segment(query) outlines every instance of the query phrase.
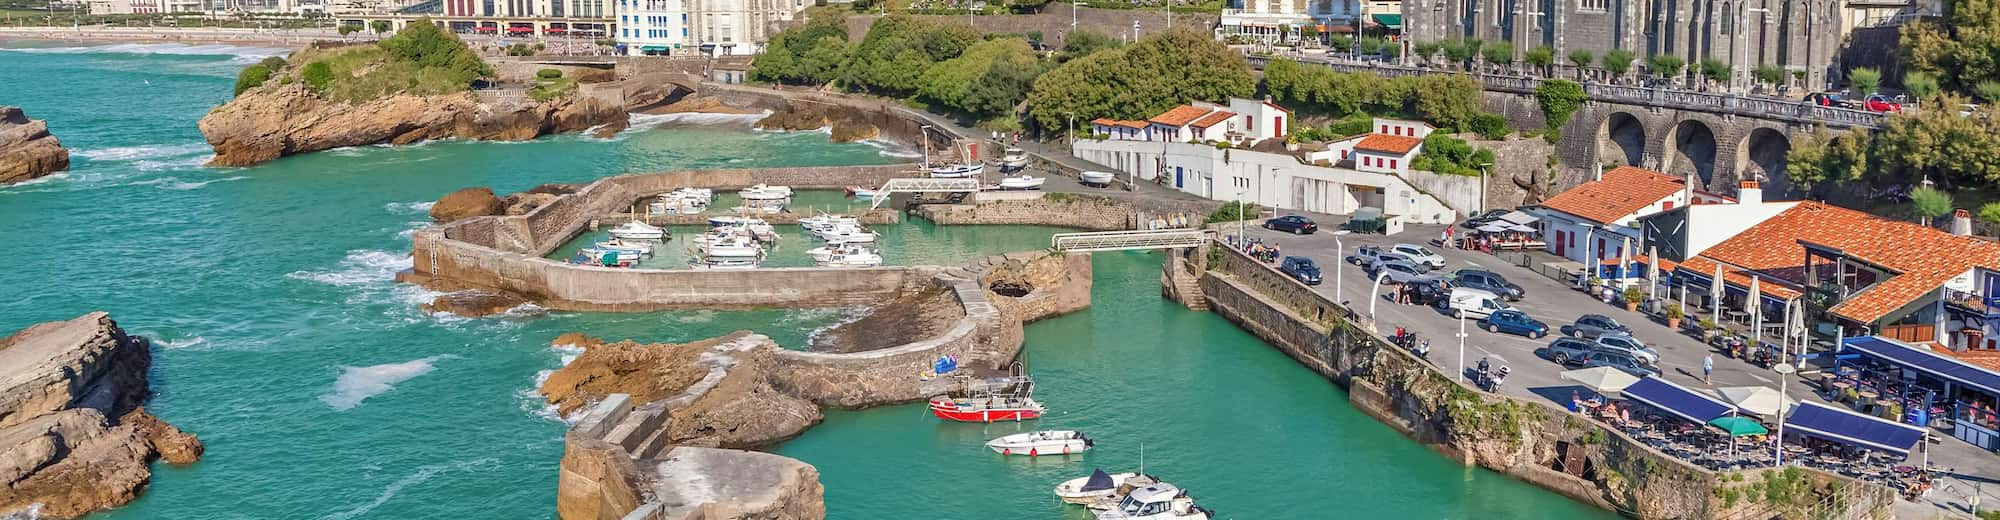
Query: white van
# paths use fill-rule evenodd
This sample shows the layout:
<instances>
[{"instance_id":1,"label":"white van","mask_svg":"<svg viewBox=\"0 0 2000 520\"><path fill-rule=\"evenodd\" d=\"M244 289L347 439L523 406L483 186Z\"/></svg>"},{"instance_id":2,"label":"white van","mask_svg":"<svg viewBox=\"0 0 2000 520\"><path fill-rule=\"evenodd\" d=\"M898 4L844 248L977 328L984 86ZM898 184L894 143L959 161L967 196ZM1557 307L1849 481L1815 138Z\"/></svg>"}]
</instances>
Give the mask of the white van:
<instances>
[{"instance_id":1,"label":"white van","mask_svg":"<svg viewBox=\"0 0 2000 520\"><path fill-rule=\"evenodd\" d=\"M1500 296L1488 291L1459 287L1453 289L1448 301L1447 308L1453 311L1455 316L1461 316L1467 319L1484 319L1494 312L1511 308Z\"/></svg>"}]
</instances>

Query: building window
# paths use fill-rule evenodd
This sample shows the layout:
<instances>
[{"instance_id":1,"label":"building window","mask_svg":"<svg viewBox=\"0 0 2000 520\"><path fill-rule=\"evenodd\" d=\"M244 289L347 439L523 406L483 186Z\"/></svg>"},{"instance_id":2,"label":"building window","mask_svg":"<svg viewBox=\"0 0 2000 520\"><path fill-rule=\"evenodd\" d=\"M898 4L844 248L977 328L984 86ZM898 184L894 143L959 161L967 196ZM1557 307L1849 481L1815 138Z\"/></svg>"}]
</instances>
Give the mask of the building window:
<instances>
[{"instance_id":1,"label":"building window","mask_svg":"<svg viewBox=\"0 0 2000 520\"><path fill-rule=\"evenodd\" d=\"M1393 170L1397 169L1399 160L1397 159L1390 159L1388 168Z\"/></svg>"},{"instance_id":2,"label":"building window","mask_svg":"<svg viewBox=\"0 0 2000 520\"><path fill-rule=\"evenodd\" d=\"M1579 10L1586 11L1591 11L1602 12L1608 10L1608 0L1579 0Z\"/></svg>"}]
</instances>

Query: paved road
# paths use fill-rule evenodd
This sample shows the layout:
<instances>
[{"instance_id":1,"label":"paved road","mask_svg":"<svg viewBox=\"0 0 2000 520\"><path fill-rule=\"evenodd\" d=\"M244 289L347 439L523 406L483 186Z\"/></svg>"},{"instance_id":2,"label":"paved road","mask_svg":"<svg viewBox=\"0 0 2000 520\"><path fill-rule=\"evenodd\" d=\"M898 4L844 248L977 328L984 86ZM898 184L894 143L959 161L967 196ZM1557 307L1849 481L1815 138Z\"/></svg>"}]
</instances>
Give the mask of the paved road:
<instances>
[{"instance_id":1,"label":"paved road","mask_svg":"<svg viewBox=\"0 0 2000 520\"><path fill-rule=\"evenodd\" d=\"M1443 272L1477 266L1500 274L1526 290L1527 297L1513 305L1556 329L1587 313L1607 315L1632 328L1635 336L1660 351L1663 377L1693 389L1757 385L1779 387L1779 374L1715 353L1712 385L1701 381L1701 360L1712 350L1701 340L1677 332L1643 314L1608 305L1556 281L1481 253L1427 246L1448 260ZM1478 330L1476 321L1465 320L1464 366L1472 368L1483 355L1504 361L1513 371L1500 391L1513 396L1547 399L1565 407L1575 383L1560 380L1562 368L1538 353L1553 337L1539 340ZM1369 313L1371 281L1359 267L1345 264L1330 233L1300 236L1261 229L1254 220L1245 226L1244 235L1280 246L1286 256L1307 256L1322 265L1325 281L1314 289L1332 299L1338 293L1359 314ZM1400 305L1387 300L1386 291L1376 296L1374 311L1380 330L1387 335L1400 325L1431 341L1431 359L1451 374L1459 370L1459 320L1428 306ZM2000 458L1956 439L1947 438L1930 449L1934 466L1955 468L1961 473L2000 477ZM1969 481L1956 483L1948 492L1943 485L1931 494L1929 505L1897 501L1898 518L1926 518L1944 514L1960 517L1967 510L1963 497L1974 489ZM1338 238L1348 254L1361 245L1385 246L1400 243L1424 244L1438 236L1445 226L1412 226L1400 235L1347 235ZM1787 384L1787 393L1798 399L1818 399L1803 380L1795 378ZM1988 482L1982 503L2000 505L2000 478ZM1314 217L1325 228L1337 228L1338 218ZM1236 234L1235 226L1223 225L1220 233Z\"/></svg>"}]
</instances>

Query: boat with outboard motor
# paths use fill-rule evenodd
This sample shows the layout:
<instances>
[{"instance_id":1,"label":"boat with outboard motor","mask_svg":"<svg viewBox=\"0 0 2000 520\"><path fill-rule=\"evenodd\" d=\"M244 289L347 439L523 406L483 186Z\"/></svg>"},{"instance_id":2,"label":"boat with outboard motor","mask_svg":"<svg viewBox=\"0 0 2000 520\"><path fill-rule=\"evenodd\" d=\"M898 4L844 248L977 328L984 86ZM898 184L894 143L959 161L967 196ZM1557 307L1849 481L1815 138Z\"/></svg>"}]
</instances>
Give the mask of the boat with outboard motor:
<instances>
[{"instance_id":1,"label":"boat with outboard motor","mask_svg":"<svg viewBox=\"0 0 2000 520\"><path fill-rule=\"evenodd\" d=\"M763 184L757 184L738 192L739 198L746 203L766 203L787 201L792 197L793 193L790 187L784 186L774 186Z\"/></svg>"},{"instance_id":2,"label":"boat with outboard motor","mask_svg":"<svg viewBox=\"0 0 2000 520\"><path fill-rule=\"evenodd\" d=\"M883 261L881 256L871 248L861 248L850 250L837 250L830 253L823 259L815 259L815 264L821 267L876 267L882 265ZM847 247L851 245L842 245L838 247Z\"/></svg>"},{"instance_id":3,"label":"boat with outboard motor","mask_svg":"<svg viewBox=\"0 0 2000 520\"><path fill-rule=\"evenodd\" d=\"M689 263L690 269L703 270L740 270L755 269L761 266L761 258L690 258Z\"/></svg>"},{"instance_id":4,"label":"boat with outboard motor","mask_svg":"<svg viewBox=\"0 0 2000 520\"><path fill-rule=\"evenodd\" d=\"M1025 169L1031 162L1030 156L1023 150L1009 147L1005 149L1004 154L1000 161L1000 167L1003 172L1012 172Z\"/></svg>"},{"instance_id":5,"label":"boat with outboard motor","mask_svg":"<svg viewBox=\"0 0 2000 520\"><path fill-rule=\"evenodd\" d=\"M984 175L985 163L975 162L952 164L929 168L930 178L975 178Z\"/></svg>"},{"instance_id":6,"label":"boat with outboard motor","mask_svg":"<svg viewBox=\"0 0 2000 520\"><path fill-rule=\"evenodd\" d=\"M961 375L959 389L951 393L932 397L929 402L929 408L935 416L949 421L989 423L999 421L1017 421L1038 419L1046 408L1032 398L1033 380L1026 375L999 377L977 380Z\"/></svg>"},{"instance_id":7,"label":"boat with outboard motor","mask_svg":"<svg viewBox=\"0 0 2000 520\"><path fill-rule=\"evenodd\" d=\"M1079 182L1085 186L1102 187L1107 187L1112 183L1115 178L1116 174L1112 172L1096 171L1084 171L1079 176Z\"/></svg>"},{"instance_id":8,"label":"boat with outboard motor","mask_svg":"<svg viewBox=\"0 0 2000 520\"><path fill-rule=\"evenodd\" d=\"M651 242L614 238L608 240L596 242L588 248L603 251L618 251L622 253L628 253L639 256L651 256L655 249Z\"/></svg>"},{"instance_id":9,"label":"boat with outboard motor","mask_svg":"<svg viewBox=\"0 0 2000 520\"><path fill-rule=\"evenodd\" d=\"M844 190L847 196L866 201L872 201L877 195L877 191L873 189L865 188L857 186L847 186Z\"/></svg>"},{"instance_id":10,"label":"boat with outboard motor","mask_svg":"<svg viewBox=\"0 0 2000 520\"><path fill-rule=\"evenodd\" d=\"M1039 456L1046 455L1066 455L1085 452L1094 446L1094 441L1078 431L1070 430L1045 430L1008 435L993 439L985 443L988 448L1003 455Z\"/></svg>"},{"instance_id":11,"label":"boat with outboard motor","mask_svg":"<svg viewBox=\"0 0 2000 520\"><path fill-rule=\"evenodd\" d=\"M1036 177L1023 174L1023 175L1004 177L999 181L998 185L1001 190L1039 190L1047 180L1042 177Z\"/></svg>"},{"instance_id":12,"label":"boat with outboard motor","mask_svg":"<svg viewBox=\"0 0 2000 520\"><path fill-rule=\"evenodd\" d=\"M1063 502L1098 510L1106 510L1116 505L1123 495L1135 488L1157 483L1157 478L1138 472L1108 473L1096 468L1091 475L1062 482L1055 487L1054 493Z\"/></svg>"},{"instance_id":13,"label":"boat with outboard motor","mask_svg":"<svg viewBox=\"0 0 2000 520\"><path fill-rule=\"evenodd\" d=\"M1169 483L1160 482L1131 490L1114 508L1096 513L1096 520L1210 520L1213 516L1212 512L1200 506L1183 490Z\"/></svg>"},{"instance_id":14,"label":"boat with outboard motor","mask_svg":"<svg viewBox=\"0 0 2000 520\"><path fill-rule=\"evenodd\" d=\"M614 228L609 231L610 236L620 239L661 241L667 237L667 231L663 228L633 220Z\"/></svg>"}]
</instances>

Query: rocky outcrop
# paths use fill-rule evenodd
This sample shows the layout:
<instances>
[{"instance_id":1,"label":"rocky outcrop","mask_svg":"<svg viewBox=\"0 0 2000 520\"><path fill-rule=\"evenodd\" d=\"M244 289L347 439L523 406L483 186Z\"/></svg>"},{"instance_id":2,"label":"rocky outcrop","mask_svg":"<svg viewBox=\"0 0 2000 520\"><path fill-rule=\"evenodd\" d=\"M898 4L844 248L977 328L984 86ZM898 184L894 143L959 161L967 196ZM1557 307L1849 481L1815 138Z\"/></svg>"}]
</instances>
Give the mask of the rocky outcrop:
<instances>
[{"instance_id":1,"label":"rocky outcrop","mask_svg":"<svg viewBox=\"0 0 2000 520\"><path fill-rule=\"evenodd\" d=\"M489 187L469 187L452 192L440 198L430 209L429 216L436 222L445 223L478 216L498 215L503 213L505 206L502 201Z\"/></svg>"},{"instance_id":2,"label":"rocky outcrop","mask_svg":"<svg viewBox=\"0 0 2000 520\"><path fill-rule=\"evenodd\" d=\"M386 96L357 104L324 100L310 92L302 82L272 83L248 90L201 118L198 126L216 154L210 166L247 166L294 154L367 144L404 144L446 138L485 140L525 140L546 134L578 131L602 125L622 126L626 120L624 106L581 93L548 102L534 102L519 90L484 91L430 96L399 94Z\"/></svg>"},{"instance_id":3,"label":"rocky outcrop","mask_svg":"<svg viewBox=\"0 0 2000 520\"><path fill-rule=\"evenodd\" d=\"M119 506L134 500L150 478L150 461L159 458L175 464L191 464L204 453L199 439L149 415L141 405L149 394L147 374L152 357L146 339L128 336L102 311L67 321L37 324L0 341L0 515L39 506L40 518L71 519L93 511Z\"/></svg>"},{"instance_id":4,"label":"rocky outcrop","mask_svg":"<svg viewBox=\"0 0 2000 520\"><path fill-rule=\"evenodd\" d=\"M472 289L446 293L437 297L422 306L423 311L431 313L448 313L466 317L476 318L507 313L529 302L509 293Z\"/></svg>"},{"instance_id":5,"label":"rocky outcrop","mask_svg":"<svg viewBox=\"0 0 2000 520\"><path fill-rule=\"evenodd\" d=\"M523 192L512 194L502 198L505 215L524 215L561 197L578 191L583 186L576 184L568 184L552 183L542 185Z\"/></svg>"},{"instance_id":6,"label":"rocky outcrop","mask_svg":"<svg viewBox=\"0 0 2000 520\"><path fill-rule=\"evenodd\" d=\"M746 332L738 332L727 336L682 344L643 344L631 341L605 343L600 340L564 335L557 344L581 346L585 351L563 368L550 375L541 388L542 394L564 415L614 394L627 394L636 405L664 401L671 419L668 439L670 443L736 448L763 447L795 436L822 419L817 407L810 402L774 390L768 378L775 361L770 354L779 347L767 337Z\"/></svg>"},{"instance_id":7,"label":"rocky outcrop","mask_svg":"<svg viewBox=\"0 0 2000 520\"><path fill-rule=\"evenodd\" d=\"M16 183L41 177L69 168L69 153L48 130L46 122L28 119L19 107L0 106L0 185Z\"/></svg>"},{"instance_id":8,"label":"rocky outcrop","mask_svg":"<svg viewBox=\"0 0 2000 520\"><path fill-rule=\"evenodd\" d=\"M688 95L676 101L657 107L646 109L645 113L654 114L695 113L726 114L752 114L761 113L760 109L738 107L727 104L719 98L699 95Z\"/></svg>"},{"instance_id":9,"label":"rocky outcrop","mask_svg":"<svg viewBox=\"0 0 2000 520\"><path fill-rule=\"evenodd\" d=\"M850 109L808 104L794 104L781 111L776 111L755 123L758 129L792 131L816 130L830 127L832 142L843 143L878 137L881 130Z\"/></svg>"}]
</instances>

